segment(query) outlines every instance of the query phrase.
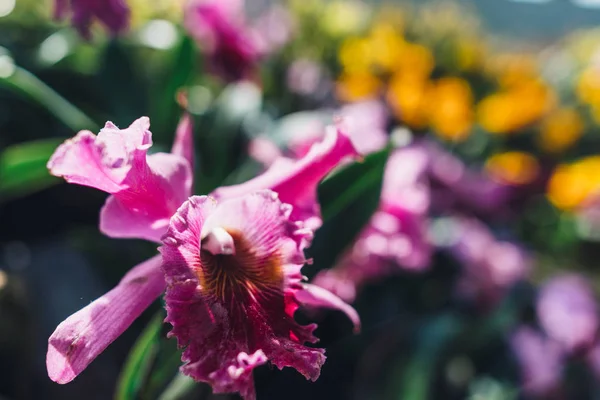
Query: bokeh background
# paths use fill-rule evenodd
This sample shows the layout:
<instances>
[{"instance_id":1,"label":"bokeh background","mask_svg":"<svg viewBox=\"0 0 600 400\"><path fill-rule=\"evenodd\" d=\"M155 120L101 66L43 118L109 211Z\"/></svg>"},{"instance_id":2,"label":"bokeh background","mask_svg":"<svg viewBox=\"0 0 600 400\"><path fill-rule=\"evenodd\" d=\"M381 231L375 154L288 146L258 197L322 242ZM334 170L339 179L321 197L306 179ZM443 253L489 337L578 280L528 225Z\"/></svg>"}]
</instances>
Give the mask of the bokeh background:
<instances>
[{"instance_id":1,"label":"bokeh background","mask_svg":"<svg viewBox=\"0 0 600 400\"><path fill-rule=\"evenodd\" d=\"M291 369L259 368L254 372L259 399L544 399L600 399L600 346L597 295L600 290L600 34L600 2L589 0L508 0L363 2L314 0L246 1L246 27L262 46L256 61L216 57L183 23L184 0L127 0L131 13L130 30L113 38L100 23L94 24L88 41L66 22L52 19L52 1L0 0L0 399L236 399L235 395L212 395L209 387L178 376L179 356L174 341L165 339L161 301L157 302L72 383L58 386L47 377L45 363L47 340L59 322L114 286L130 267L155 254L155 245L140 241L108 239L98 231L98 213L107 195L95 190L67 184L49 175L45 164L57 145L83 128L96 132L108 119L123 128L142 115L150 116L155 151L168 151L184 108L194 119L196 165L195 193L204 194L221 185L242 182L261 172L277 153L293 156L320 137L336 114L353 121L355 133L375 147L363 162L344 167L321 185L319 194L325 220L309 252L316 262L304 269L306 275L352 302L363 320L363 332L353 336L350 322L337 312L301 312L298 320L314 320L328 357L319 380L313 384ZM388 233L390 215L399 232ZM376 146L383 131L388 145Z\"/></svg>"}]
</instances>

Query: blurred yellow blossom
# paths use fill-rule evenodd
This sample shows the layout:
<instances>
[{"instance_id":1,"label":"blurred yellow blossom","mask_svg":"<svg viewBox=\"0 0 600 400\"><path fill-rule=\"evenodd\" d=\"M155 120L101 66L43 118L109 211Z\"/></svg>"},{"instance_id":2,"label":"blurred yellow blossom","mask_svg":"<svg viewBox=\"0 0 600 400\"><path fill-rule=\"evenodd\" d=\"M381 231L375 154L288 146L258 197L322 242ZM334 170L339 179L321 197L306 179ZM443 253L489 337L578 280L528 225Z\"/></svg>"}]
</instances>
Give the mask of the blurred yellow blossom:
<instances>
[{"instance_id":1,"label":"blurred yellow blossom","mask_svg":"<svg viewBox=\"0 0 600 400\"><path fill-rule=\"evenodd\" d=\"M357 71L363 73L370 71L371 66L373 62L373 50L368 39L354 37L345 40L341 46L338 54L338 58L344 70L347 72Z\"/></svg>"},{"instance_id":2,"label":"blurred yellow blossom","mask_svg":"<svg viewBox=\"0 0 600 400\"><path fill-rule=\"evenodd\" d=\"M542 123L539 138L539 145L545 151L551 153L559 153L569 148L582 136L584 128L584 121L578 112L572 108L564 107L550 114Z\"/></svg>"},{"instance_id":3,"label":"blurred yellow blossom","mask_svg":"<svg viewBox=\"0 0 600 400\"><path fill-rule=\"evenodd\" d=\"M558 166L549 180L547 191L547 195L549 199L557 208L565 210L572 210L583 204L587 200L600 191L600 156L590 156L577 161L571 164L563 164Z\"/></svg>"},{"instance_id":4,"label":"blurred yellow blossom","mask_svg":"<svg viewBox=\"0 0 600 400\"><path fill-rule=\"evenodd\" d=\"M485 98L479 103L477 111L478 115L478 120L483 128L492 133L503 134L515 132L541 119L547 111L551 108L555 101L555 96L551 89L545 84L538 80L529 80L513 86L509 89L491 95Z\"/></svg>"},{"instance_id":5,"label":"blurred yellow blossom","mask_svg":"<svg viewBox=\"0 0 600 400\"><path fill-rule=\"evenodd\" d=\"M576 88L576 93L578 97L582 102L594 105L600 105L600 68L594 67L589 67L580 74Z\"/></svg>"},{"instance_id":6,"label":"blurred yellow blossom","mask_svg":"<svg viewBox=\"0 0 600 400\"><path fill-rule=\"evenodd\" d=\"M413 128L420 129L427 127L428 121L428 101L427 97L431 88L431 82L425 77L419 74L403 73L398 72L394 75L389 85L387 96L388 101L395 115L405 123Z\"/></svg>"},{"instance_id":7,"label":"blurred yellow blossom","mask_svg":"<svg viewBox=\"0 0 600 400\"><path fill-rule=\"evenodd\" d=\"M336 94L341 100L350 102L372 97L378 94L384 84L374 75L367 71L361 72L345 73L340 76L336 84Z\"/></svg>"},{"instance_id":8,"label":"blurred yellow blossom","mask_svg":"<svg viewBox=\"0 0 600 400\"><path fill-rule=\"evenodd\" d=\"M436 133L445 139L455 141L461 141L467 138L470 133L473 120L473 96L468 82L462 79L453 77L440 78L432 87L427 103L429 107L429 118L430 124Z\"/></svg>"},{"instance_id":9,"label":"blurred yellow blossom","mask_svg":"<svg viewBox=\"0 0 600 400\"><path fill-rule=\"evenodd\" d=\"M404 43L404 39L393 25L386 23L379 23L374 25L370 33L368 40L372 53L373 64L384 71L392 71L396 66L402 62L403 56L402 52Z\"/></svg>"},{"instance_id":10,"label":"blurred yellow blossom","mask_svg":"<svg viewBox=\"0 0 600 400\"><path fill-rule=\"evenodd\" d=\"M128 4L131 10L131 19L130 23L133 28L137 27L151 19L159 18L174 21L181 20L182 16L185 0L155 0L151 2L140 0L128 0Z\"/></svg>"},{"instance_id":11,"label":"blurred yellow blossom","mask_svg":"<svg viewBox=\"0 0 600 400\"><path fill-rule=\"evenodd\" d=\"M364 28L369 21L371 12L370 8L363 1L344 0L346 1L339 0L335 1L322 2L320 12L323 29L329 34L333 36L340 37L358 32Z\"/></svg>"},{"instance_id":12,"label":"blurred yellow blossom","mask_svg":"<svg viewBox=\"0 0 600 400\"><path fill-rule=\"evenodd\" d=\"M539 72L536 59L530 54L499 54L501 55L492 56L489 60L486 67L488 74L496 78L499 84L503 88L508 88L537 79L539 75Z\"/></svg>"},{"instance_id":13,"label":"blurred yellow blossom","mask_svg":"<svg viewBox=\"0 0 600 400\"><path fill-rule=\"evenodd\" d=\"M540 169L539 165L535 157L529 153L518 151L509 151L503 153L495 154L488 159L485 165L485 169L492 178L502 183L514 185L522 185L532 182L538 176Z\"/></svg>"},{"instance_id":14,"label":"blurred yellow blossom","mask_svg":"<svg viewBox=\"0 0 600 400\"><path fill-rule=\"evenodd\" d=\"M456 48L456 59L459 70L464 71L474 71L479 69L484 65L485 51L485 47L481 41L474 38L466 39L462 40L458 40Z\"/></svg>"},{"instance_id":15,"label":"blurred yellow blossom","mask_svg":"<svg viewBox=\"0 0 600 400\"><path fill-rule=\"evenodd\" d=\"M398 62L395 66L394 70L404 73L409 73L415 75L421 75L424 77L428 77L432 71L435 65L435 61L433 55L429 49L421 45L407 42L403 42L401 48Z\"/></svg>"}]
</instances>

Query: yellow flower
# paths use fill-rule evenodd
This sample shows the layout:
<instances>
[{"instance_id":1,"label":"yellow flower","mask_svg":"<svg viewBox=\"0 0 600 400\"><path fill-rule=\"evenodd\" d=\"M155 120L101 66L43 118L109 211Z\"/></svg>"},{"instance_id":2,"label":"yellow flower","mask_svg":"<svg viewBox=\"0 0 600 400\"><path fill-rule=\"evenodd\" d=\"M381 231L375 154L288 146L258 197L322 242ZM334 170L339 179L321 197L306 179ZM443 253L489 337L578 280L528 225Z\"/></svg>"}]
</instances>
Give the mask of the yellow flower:
<instances>
[{"instance_id":1,"label":"yellow flower","mask_svg":"<svg viewBox=\"0 0 600 400\"><path fill-rule=\"evenodd\" d=\"M359 1L338 1L321 3L321 22L325 31L331 35L337 37L342 37L346 35L354 34L364 28L368 22L370 17L370 11L367 5Z\"/></svg>"},{"instance_id":2,"label":"yellow flower","mask_svg":"<svg viewBox=\"0 0 600 400\"><path fill-rule=\"evenodd\" d=\"M368 40L363 38L349 38L344 41L341 46L338 55L339 61L346 72L359 72L364 73L369 71L373 62L373 51Z\"/></svg>"},{"instance_id":3,"label":"yellow flower","mask_svg":"<svg viewBox=\"0 0 600 400\"><path fill-rule=\"evenodd\" d=\"M182 17L182 11L184 6L185 0L177 0L173 1L169 0L156 0L149 2L142 0L127 0L131 10L131 26L135 28L136 27L151 19L156 18L164 19L172 21L179 21Z\"/></svg>"},{"instance_id":4,"label":"yellow flower","mask_svg":"<svg viewBox=\"0 0 600 400\"><path fill-rule=\"evenodd\" d=\"M483 65L485 54L485 48L483 43L475 38L467 39L457 40L456 57L459 70L464 71L475 71L481 68Z\"/></svg>"},{"instance_id":5,"label":"yellow flower","mask_svg":"<svg viewBox=\"0 0 600 400\"><path fill-rule=\"evenodd\" d=\"M395 28L391 24L385 23L377 23L372 29L368 38L368 42L372 53L373 63L376 66L387 72L393 70L402 60L402 53L404 42L403 38Z\"/></svg>"},{"instance_id":6,"label":"yellow flower","mask_svg":"<svg viewBox=\"0 0 600 400\"><path fill-rule=\"evenodd\" d=\"M549 181L547 191L547 196L551 203L560 209L567 210L572 210L583 204L587 200L600 191L600 156L590 156L571 164L563 164L557 167Z\"/></svg>"},{"instance_id":7,"label":"yellow flower","mask_svg":"<svg viewBox=\"0 0 600 400\"><path fill-rule=\"evenodd\" d=\"M485 98L479 103L477 111L479 122L483 128L492 133L503 134L511 133L519 130L538 121L551 108L555 101L555 96L549 87L539 80L530 80L518 84L511 88L491 95Z\"/></svg>"},{"instance_id":8,"label":"yellow flower","mask_svg":"<svg viewBox=\"0 0 600 400\"><path fill-rule=\"evenodd\" d=\"M438 135L448 140L461 141L467 138L470 133L473 120L473 98L470 86L465 80L453 77L439 79L433 86L429 98L427 102L429 106L429 119L432 127Z\"/></svg>"},{"instance_id":9,"label":"yellow flower","mask_svg":"<svg viewBox=\"0 0 600 400\"><path fill-rule=\"evenodd\" d=\"M431 84L427 77L422 76L421 74L401 73L396 73L393 77L389 85L387 96L388 101L395 115L405 123L413 128L420 129L427 127L428 121L427 95L429 94Z\"/></svg>"},{"instance_id":10,"label":"yellow flower","mask_svg":"<svg viewBox=\"0 0 600 400\"><path fill-rule=\"evenodd\" d=\"M368 72L355 72L353 73L343 73L338 79L336 86L336 91L338 98L344 101L355 101L375 96L382 89L382 82L375 76Z\"/></svg>"},{"instance_id":11,"label":"yellow flower","mask_svg":"<svg viewBox=\"0 0 600 400\"><path fill-rule=\"evenodd\" d=\"M542 123L539 139L539 145L545 151L551 153L558 153L564 151L573 145L582 135L584 128L584 123L582 118L578 112L572 108L562 108L549 115Z\"/></svg>"},{"instance_id":12,"label":"yellow flower","mask_svg":"<svg viewBox=\"0 0 600 400\"><path fill-rule=\"evenodd\" d=\"M530 81L535 80L539 75L536 59L532 55L526 54L503 54L491 58L488 64L488 72L496 78L501 87L508 88Z\"/></svg>"},{"instance_id":13,"label":"yellow flower","mask_svg":"<svg viewBox=\"0 0 600 400\"><path fill-rule=\"evenodd\" d=\"M577 96L582 102L594 105L600 105L600 69L591 67L582 72L582 73L579 77L577 84L576 91Z\"/></svg>"},{"instance_id":14,"label":"yellow flower","mask_svg":"<svg viewBox=\"0 0 600 400\"><path fill-rule=\"evenodd\" d=\"M395 71L404 73L419 74L425 77L429 76L435 65L434 57L429 49L421 45L403 41L401 47L400 46L399 58L394 68Z\"/></svg>"},{"instance_id":15,"label":"yellow flower","mask_svg":"<svg viewBox=\"0 0 600 400\"><path fill-rule=\"evenodd\" d=\"M540 168L536 158L529 153L517 151L510 151L494 155L487 160L485 168L489 175L494 179L505 184L518 185L526 184L531 182L538 176Z\"/></svg>"}]
</instances>

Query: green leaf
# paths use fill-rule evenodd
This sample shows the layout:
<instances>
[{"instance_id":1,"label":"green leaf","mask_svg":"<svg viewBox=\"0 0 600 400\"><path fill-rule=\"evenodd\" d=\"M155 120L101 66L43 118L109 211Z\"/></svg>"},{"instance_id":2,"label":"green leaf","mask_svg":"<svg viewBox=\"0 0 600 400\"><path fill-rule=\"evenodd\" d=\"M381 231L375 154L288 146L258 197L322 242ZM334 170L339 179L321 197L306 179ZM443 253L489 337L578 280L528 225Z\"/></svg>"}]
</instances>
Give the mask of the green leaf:
<instances>
[{"instance_id":1,"label":"green leaf","mask_svg":"<svg viewBox=\"0 0 600 400\"><path fill-rule=\"evenodd\" d=\"M385 166L389 153L390 149L386 149L379 152L367 156L363 162L356 162L343 169L327 179L319 186L319 199L322 206L322 213L325 220L331 219L351 204L359 199L366 194L374 191L378 193L376 197L379 198Z\"/></svg>"},{"instance_id":2,"label":"green leaf","mask_svg":"<svg viewBox=\"0 0 600 400\"><path fill-rule=\"evenodd\" d=\"M162 394L158 398L158 400L172 400L195 399L200 398L197 393L199 390L206 389L206 385L202 386L189 377L179 373L171 382Z\"/></svg>"},{"instance_id":3,"label":"green leaf","mask_svg":"<svg viewBox=\"0 0 600 400\"><path fill-rule=\"evenodd\" d=\"M170 130L169 134L173 133L181 112L176 100L177 91L189 84L196 71L198 71L196 47L193 40L187 36L183 36L180 45L175 51L171 61L171 65L164 81L160 82L156 82L156 86L153 90L154 94L151 99L151 112L153 125L158 132L166 132Z\"/></svg>"},{"instance_id":4,"label":"green leaf","mask_svg":"<svg viewBox=\"0 0 600 400\"><path fill-rule=\"evenodd\" d=\"M344 249L351 243L368 221L378 206L379 202L384 171L390 149L386 149L370 155L361 162L357 162L343 168L322 182L319 187L318 194L324 220L324 224L317 232L312 246L308 251L318 264L319 269L331 267Z\"/></svg>"},{"instance_id":5,"label":"green leaf","mask_svg":"<svg viewBox=\"0 0 600 400\"><path fill-rule=\"evenodd\" d=\"M145 114L149 97L146 88L141 80L141 75L134 65L134 61L131 49L119 41L111 41L105 49L100 61L101 65L96 78L101 86L104 98L107 105L107 110L110 115L110 120L114 122L118 125L127 125L140 116Z\"/></svg>"},{"instance_id":6,"label":"green leaf","mask_svg":"<svg viewBox=\"0 0 600 400\"><path fill-rule=\"evenodd\" d=\"M31 73L17 66L11 65L8 72L8 62L9 56L0 54L0 87L4 87L25 97L35 102L43 107L72 130L77 131L84 129L94 130L98 130L97 124L84 113Z\"/></svg>"},{"instance_id":7,"label":"green leaf","mask_svg":"<svg viewBox=\"0 0 600 400\"><path fill-rule=\"evenodd\" d=\"M157 313L146 327L134 345L122 370L119 378L115 395L115 400L130 400L140 398L140 393L143 389L145 382L159 350L162 329L164 316L162 310Z\"/></svg>"},{"instance_id":8,"label":"green leaf","mask_svg":"<svg viewBox=\"0 0 600 400\"><path fill-rule=\"evenodd\" d=\"M4 150L0 155L0 201L7 200L16 197L25 195L30 193L50 186L59 182L59 179L49 174L46 165L53 152L62 141L62 139L47 139L28 142L11 146Z\"/></svg>"},{"instance_id":9,"label":"green leaf","mask_svg":"<svg viewBox=\"0 0 600 400\"><path fill-rule=\"evenodd\" d=\"M419 342L414 355L403 375L402 382L402 390L397 398L404 400L421 400L429 398L429 390L432 386L433 374L435 370L435 364L443 348L456 337L463 327L463 321L455 315L447 314L436 318L427 324L419 335ZM398 382L397 377L392 377L393 381L391 386L395 386Z\"/></svg>"}]
</instances>

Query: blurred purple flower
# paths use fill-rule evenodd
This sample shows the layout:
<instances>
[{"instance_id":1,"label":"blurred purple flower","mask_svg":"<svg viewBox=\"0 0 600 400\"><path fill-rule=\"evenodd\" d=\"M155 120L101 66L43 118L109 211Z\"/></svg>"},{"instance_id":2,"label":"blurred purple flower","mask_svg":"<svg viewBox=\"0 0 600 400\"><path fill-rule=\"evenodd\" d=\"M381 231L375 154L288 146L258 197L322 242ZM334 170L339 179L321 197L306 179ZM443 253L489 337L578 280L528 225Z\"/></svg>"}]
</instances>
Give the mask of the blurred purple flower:
<instances>
[{"instance_id":1,"label":"blurred purple flower","mask_svg":"<svg viewBox=\"0 0 600 400\"><path fill-rule=\"evenodd\" d=\"M246 23L244 13L244 4L242 0L191 0L186 4L184 19L184 26L192 37L198 41L208 56L209 66L213 72L228 81L232 81L250 78L254 75L259 55L258 49L253 41L250 29Z\"/></svg>"},{"instance_id":2,"label":"blurred purple flower","mask_svg":"<svg viewBox=\"0 0 600 400\"><path fill-rule=\"evenodd\" d=\"M521 366L522 378L524 382L523 389L527 394L538 396L545 398L551 398L560 387L564 360L564 354L558 344L551 340L546 338L539 333L528 327L521 327L511 336L511 346Z\"/></svg>"},{"instance_id":3,"label":"blurred purple flower","mask_svg":"<svg viewBox=\"0 0 600 400\"><path fill-rule=\"evenodd\" d=\"M588 349L594 342L599 328L598 309L591 288L584 278L578 275L572 274L555 277L544 284L539 294L537 302L537 314L541 325L547 334L564 348L566 352L571 353L584 349Z\"/></svg>"},{"instance_id":4,"label":"blurred purple flower","mask_svg":"<svg viewBox=\"0 0 600 400\"><path fill-rule=\"evenodd\" d=\"M55 0L55 4L54 15L56 19L64 19L70 12L72 15L72 24L85 39L91 39L90 27L92 22L96 19L105 25L111 33L115 35L121 33L127 29L129 24L130 12L125 0Z\"/></svg>"},{"instance_id":5,"label":"blurred purple flower","mask_svg":"<svg viewBox=\"0 0 600 400\"><path fill-rule=\"evenodd\" d=\"M598 340L595 345L587 354L587 361L596 379L600 380L600 340Z\"/></svg>"},{"instance_id":6,"label":"blurred purple flower","mask_svg":"<svg viewBox=\"0 0 600 400\"><path fill-rule=\"evenodd\" d=\"M278 50L289 41L293 33L293 20L291 15L283 6L275 5L250 23L245 19L244 0L188 0L185 8L184 19L184 26L191 36L198 41L202 49L208 57L209 68L214 73L227 81L233 81L256 78L258 63L260 58Z\"/></svg>"},{"instance_id":7,"label":"blurred purple flower","mask_svg":"<svg viewBox=\"0 0 600 400\"><path fill-rule=\"evenodd\" d=\"M262 55L270 54L278 50L290 41L294 33L295 27L294 25L295 21L289 11L283 5L275 4L258 17L252 22L251 33L253 40L258 51Z\"/></svg>"},{"instance_id":8,"label":"blurred purple flower","mask_svg":"<svg viewBox=\"0 0 600 400\"><path fill-rule=\"evenodd\" d=\"M430 155L429 173L433 194L431 198L435 201L432 205L433 209L447 212L451 209L466 210L470 212L499 213L511 197L513 189L509 186L499 183L488 178L485 174L471 170L457 157L444 150L432 142L426 142L425 146Z\"/></svg>"},{"instance_id":9,"label":"blurred purple flower","mask_svg":"<svg viewBox=\"0 0 600 400\"><path fill-rule=\"evenodd\" d=\"M318 90L326 70L318 62L308 59L297 59L292 62L287 71L287 87L293 92L303 95L308 95Z\"/></svg>"},{"instance_id":10,"label":"blurred purple flower","mask_svg":"<svg viewBox=\"0 0 600 400\"><path fill-rule=\"evenodd\" d=\"M467 297L476 299L477 303L485 307L496 304L508 288L518 281L526 277L530 269L531 260L522 248L513 243L497 240L487 226L477 219L455 217L450 220L450 235L453 239L449 246L449 250L461 264L463 269L458 286L459 291Z\"/></svg>"},{"instance_id":11,"label":"blurred purple flower","mask_svg":"<svg viewBox=\"0 0 600 400\"><path fill-rule=\"evenodd\" d=\"M385 171L379 208L374 214L356 241L333 269L320 272L315 279L315 283L332 291L346 301L353 301L360 286L368 282L381 279L394 273L398 267L410 270L422 270L428 266L431 254L431 248L427 235L426 214L429 208L429 191L425 175L428 155L419 147L409 146L395 151L388 160Z\"/></svg>"}]
</instances>

